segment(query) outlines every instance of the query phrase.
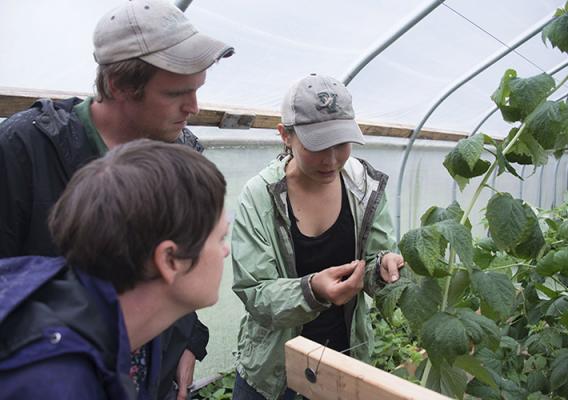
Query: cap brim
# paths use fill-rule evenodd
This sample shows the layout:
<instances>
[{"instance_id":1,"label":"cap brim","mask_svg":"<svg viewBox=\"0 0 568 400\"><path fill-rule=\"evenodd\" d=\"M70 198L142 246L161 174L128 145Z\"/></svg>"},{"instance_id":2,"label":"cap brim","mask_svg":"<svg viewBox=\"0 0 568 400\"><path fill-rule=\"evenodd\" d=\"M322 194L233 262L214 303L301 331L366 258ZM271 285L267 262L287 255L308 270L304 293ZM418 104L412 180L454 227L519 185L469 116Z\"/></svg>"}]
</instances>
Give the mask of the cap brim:
<instances>
[{"instance_id":1,"label":"cap brim","mask_svg":"<svg viewBox=\"0 0 568 400\"><path fill-rule=\"evenodd\" d=\"M174 73L183 74L194 74L205 70L221 58L231 56L234 52L234 48L229 46L222 42L198 32L187 39L167 49L142 56L139 58L157 67Z\"/></svg>"},{"instance_id":2,"label":"cap brim","mask_svg":"<svg viewBox=\"0 0 568 400\"><path fill-rule=\"evenodd\" d=\"M365 142L361 131L357 123L353 120L333 120L310 124L300 125L295 125L294 130L304 147L310 151L319 151L344 143L357 143L363 145Z\"/></svg>"}]
</instances>

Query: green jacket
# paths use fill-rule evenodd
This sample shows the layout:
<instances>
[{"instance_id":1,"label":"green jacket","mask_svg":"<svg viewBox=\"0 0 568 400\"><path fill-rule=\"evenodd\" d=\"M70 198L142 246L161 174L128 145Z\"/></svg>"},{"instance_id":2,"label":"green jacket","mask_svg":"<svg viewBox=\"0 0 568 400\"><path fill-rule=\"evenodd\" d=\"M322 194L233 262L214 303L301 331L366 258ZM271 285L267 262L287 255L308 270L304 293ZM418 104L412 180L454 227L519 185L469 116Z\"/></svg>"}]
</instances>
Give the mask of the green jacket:
<instances>
[{"instance_id":1,"label":"green jacket","mask_svg":"<svg viewBox=\"0 0 568 400\"><path fill-rule=\"evenodd\" d=\"M241 322L238 339L237 370L248 383L269 400L277 399L287 387L284 360L284 342L299 335L304 324L316 318L330 304L322 304L314 297L308 284L308 277L297 278L286 200L287 185L285 177L285 166L289 158L283 160L276 160L247 183L241 194L240 203L232 231L233 290L245 305L246 312ZM388 176L372 168L367 162L354 158L349 158L341 173L344 180L355 225L356 239L356 252L354 259L366 259L365 292L372 296L381 284L376 268L376 255L383 250L392 250L395 246L392 224L385 195L385 189ZM350 347L358 346L350 351L351 356L368 362L373 346L373 334L368 316L368 307L362 292L344 307L346 321L350 327Z\"/></svg>"}]
</instances>

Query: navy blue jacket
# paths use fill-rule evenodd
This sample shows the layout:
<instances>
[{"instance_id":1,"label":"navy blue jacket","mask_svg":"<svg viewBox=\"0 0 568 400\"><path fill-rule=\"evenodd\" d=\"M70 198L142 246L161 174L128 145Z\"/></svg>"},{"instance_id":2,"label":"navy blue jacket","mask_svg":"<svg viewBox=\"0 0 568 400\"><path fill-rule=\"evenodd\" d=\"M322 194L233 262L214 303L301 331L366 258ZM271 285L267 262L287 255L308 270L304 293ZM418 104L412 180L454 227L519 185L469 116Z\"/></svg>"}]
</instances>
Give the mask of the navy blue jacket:
<instances>
[{"instance_id":1,"label":"navy blue jacket","mask_svg":"<svg viewBox=\"0 0 568 400\"><path fill-rule=\"evenodd\" d=\"M97 153L90 145L84 127L72 108L82 100L75 98L70 98L62 101L38 100L27 110L15 114L0 124L0 258L30 255L55 256L59 254L53 243L47 227L47 215L63 191L76 170L97 157ZM158 387L153 388L154 398L160 398L171 389L179 358L186 347L192 351L199 361L205 357L209 333L207 327L198 320L196 314L192 313L180 320L162 336L163 347L161 376ZM189 129L184 128L177 142L188 145L201 153L203 147Z\"/></svg>"},{"instance_id":2,"label":"navy blue jacket","mask_svg":"<svg viewBox=\"0 0 568 400\"><path fill-rule=\"evenodd\" d=\"M130 367L130 347L122 313L115 290L110 284L68 267L63 258L30 257L19 257L0 260L0 399L135 399L137 395L128 374ZM157 380L159 357L149 357L157 360L149 367L149 379ZM139 399L149 399L148 393L140 393Z\"/></svg>"}]
</instances>

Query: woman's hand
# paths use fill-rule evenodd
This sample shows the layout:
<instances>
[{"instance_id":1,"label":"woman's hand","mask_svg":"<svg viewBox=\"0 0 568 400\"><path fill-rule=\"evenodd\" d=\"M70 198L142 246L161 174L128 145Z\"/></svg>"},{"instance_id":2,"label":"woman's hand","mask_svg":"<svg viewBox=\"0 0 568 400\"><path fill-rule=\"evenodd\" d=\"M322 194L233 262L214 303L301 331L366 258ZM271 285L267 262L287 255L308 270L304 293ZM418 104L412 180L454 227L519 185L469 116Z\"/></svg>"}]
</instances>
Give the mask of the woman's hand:
<instances>
[{"instance_id":1,"label":"woman's hand","mask_svg":"<svg viewBox=\"0 0 568 400\"><path fill-rule=\"evenodd\" d=\"M395 282L399 279L400 275L399 271L404 265L404 258L400 254L394 253L387 253L382 256L381 260L380 271L380 275L384 282L391 283Z\"/></svg>"},{"instance_id":2,"label":"woman's hand","mask_svg":"<svg viewBox=\"0 0 568 400\"><path fill-rule=\"evenodd\" d=\"M363 279L365 268L365 262L356 260L348 264L345 264L340 266L330 267L315 274L311 280L311 286L315 295L319 298L337 305L342 305L346 303L361 291L363 287Z\"/></svg>"}]
</instances>

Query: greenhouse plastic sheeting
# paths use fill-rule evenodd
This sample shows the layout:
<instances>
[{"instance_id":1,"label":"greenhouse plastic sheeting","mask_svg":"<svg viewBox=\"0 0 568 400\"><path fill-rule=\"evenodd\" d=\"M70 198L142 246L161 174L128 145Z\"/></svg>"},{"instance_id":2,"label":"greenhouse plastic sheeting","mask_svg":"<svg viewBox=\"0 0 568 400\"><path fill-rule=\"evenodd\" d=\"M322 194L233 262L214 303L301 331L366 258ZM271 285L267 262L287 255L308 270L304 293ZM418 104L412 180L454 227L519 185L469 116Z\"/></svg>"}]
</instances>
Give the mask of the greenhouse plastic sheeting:
<instances>
[{"instance_id":1,"label":"greenhouse plastic sheeting","mask_svg":"<svg viewBox=\"0 0 568 400\"><path fill-rule=\"evenodd\" d=\"M198 29L233 45L237 55L221 62L210 71L207 84L199 93L202 102L278 111L281 98L291 82L311 72L316 72L342 78L348 73L353 64L396 29L414 12L430 2L409 0L389 1L315 1L195 0L185 12ZM453 82L475 66L512 42L536 24L553 15L555 9L565 4L559 0L447 0L372 61L350 84L358 120L390 124L416 125L435 99ZM92 91L96 65L92 56L92 32L97 20L104 12L121 2L117 0L84 1L64 0L1 0L0 5L0 49L3 61L0 65L0 86L77 91ZM431 128L464 132L470 132L492 107L490 97L506 68L515 68L523 78L548 70L566 60L559 51L545 46L538 35L464 86L446 100L425 125ZM504 136L507 129L496 114L481 130L496 136Z\"/></svg>"}]
</instances>

